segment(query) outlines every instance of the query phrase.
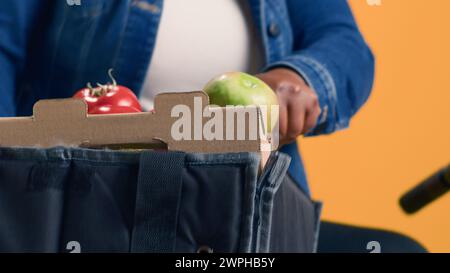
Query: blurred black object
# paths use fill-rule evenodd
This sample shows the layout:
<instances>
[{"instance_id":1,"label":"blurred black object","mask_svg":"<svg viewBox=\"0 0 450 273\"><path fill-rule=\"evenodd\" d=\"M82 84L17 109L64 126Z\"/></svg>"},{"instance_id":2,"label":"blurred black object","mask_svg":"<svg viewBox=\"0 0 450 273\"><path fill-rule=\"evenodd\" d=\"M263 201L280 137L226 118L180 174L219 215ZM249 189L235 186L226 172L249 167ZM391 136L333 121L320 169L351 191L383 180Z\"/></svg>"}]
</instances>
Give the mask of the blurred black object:
<instances>
[{"instance_id":1,"label":"blurred black object","mask_svg":"<svg viewBox=\"0 0 450 273\"><path fill-rule=\"evenodd\" d=\"M442 169L435 173L418 185L403 195L400 200L400 205L405 212L409 214L413 214L440 197L446 193L450 190L450 163L448 166Z\"/></svg>"}]
</instances>

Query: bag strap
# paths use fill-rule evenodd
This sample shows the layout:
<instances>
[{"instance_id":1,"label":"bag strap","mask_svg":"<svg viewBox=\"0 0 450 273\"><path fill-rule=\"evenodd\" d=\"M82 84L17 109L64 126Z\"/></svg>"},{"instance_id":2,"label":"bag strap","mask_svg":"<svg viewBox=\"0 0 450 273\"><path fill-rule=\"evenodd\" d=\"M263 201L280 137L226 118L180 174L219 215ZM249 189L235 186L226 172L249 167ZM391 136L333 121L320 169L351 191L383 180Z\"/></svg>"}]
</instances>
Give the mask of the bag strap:
<instances>
[{"instance_id":1,"label":"bag strap","mask_svg":"<svg viewBox=\"0 0 450 273\"><path fill-rule=\"evenodd\" d=\"M135 215L135 219L131 243L131 252L173 252L175 248L176 234L179 204L181 195L182 173L185 161L185 153L173 152L143 152L141 156L136 195Z\"/></svg>"}]
</instances>

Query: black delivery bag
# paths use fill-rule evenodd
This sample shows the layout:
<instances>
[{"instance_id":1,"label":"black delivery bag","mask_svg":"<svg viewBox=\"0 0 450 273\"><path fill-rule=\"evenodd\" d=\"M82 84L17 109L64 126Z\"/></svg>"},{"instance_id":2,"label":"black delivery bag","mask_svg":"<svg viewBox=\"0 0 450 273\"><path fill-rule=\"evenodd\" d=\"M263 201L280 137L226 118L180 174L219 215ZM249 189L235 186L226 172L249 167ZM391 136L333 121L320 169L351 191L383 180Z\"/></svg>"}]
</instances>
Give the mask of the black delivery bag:
<instances>
[{"instance_id":1,"label":"black delivery bag","mask_svg":"<svg viewBox=\"0 0 450 273\"><path fill-rule=\"evenodd\" d=\"M58 147L46 149L22 148L0 148L0 252L186 252L191 253L200 251L225 252L313 252L317 241L319 206L312 203L286 174L291 159L286 155L278 152L273 152L263 171L259 172L260 156L256 153L203 154L166 151L120 151Z\"/></svg>"}]
</instances>

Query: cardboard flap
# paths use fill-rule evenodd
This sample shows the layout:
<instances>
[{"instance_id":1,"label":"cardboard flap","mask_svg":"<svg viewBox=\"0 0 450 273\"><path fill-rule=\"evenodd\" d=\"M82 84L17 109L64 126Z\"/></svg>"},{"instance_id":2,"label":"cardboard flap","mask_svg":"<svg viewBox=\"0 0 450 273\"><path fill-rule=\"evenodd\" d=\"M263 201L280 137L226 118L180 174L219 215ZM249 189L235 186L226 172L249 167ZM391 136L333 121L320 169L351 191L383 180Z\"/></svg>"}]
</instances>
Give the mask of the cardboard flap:
<instances>
[{"instance_id":1,"label":"cardboard flap","mask_svg":"<svg viewBox=\"0 0 450 273\"><path fill-rule=\"evenodd\" d=\"M34 119L42 122L51 121L57 119L63 119L67 120L74 119L84 119L87 115L87 107L86 103L82 100L72 99L57 99L53 100L41 100L35 103L33 110L33 115Z\"/></svg>"},{"instance_id":2,"label":"cardboard flap","mask_svg":"<svg viewBox=\"0 0 450 273\"><path fill-rule=\"evenodd\" d=\"M209 107L209 98L203 91L192 92L159 94L155 99L155 112L99 115L87 115L87 104L83 100L75 99L42 100L36 103L33 109L33 117L11 118L0 118L0 146L13 147L42 147L65 146L125 148L135 147L144 148L165 143L168 149L189 152L217 153L236 152L260 152L262 148L267 149L267 143L260 133L261 115L257 110L249 114L248 109L239 108L231 112L224 108L215 108Z\"/></svg>"}]
</instances>

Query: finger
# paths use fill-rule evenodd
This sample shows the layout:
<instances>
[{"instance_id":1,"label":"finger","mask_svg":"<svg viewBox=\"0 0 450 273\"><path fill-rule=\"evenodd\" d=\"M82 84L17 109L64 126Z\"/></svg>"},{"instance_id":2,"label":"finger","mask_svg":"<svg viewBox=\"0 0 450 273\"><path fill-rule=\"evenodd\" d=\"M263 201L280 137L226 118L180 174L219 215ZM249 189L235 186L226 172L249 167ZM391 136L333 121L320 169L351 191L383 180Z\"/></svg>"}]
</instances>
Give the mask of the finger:
<instances>
[{"instance_id":1,"label":"finger","mask_svg":"<svg viewBox=\"0 0 450 273\"><path fill-rule=\"evenodd\" d=\"M304 127L302 131L302 135L308 132L313 128L316 126L318 118L319 118L321 111L321 109L319 105L317 96L315 93L310 95L306 103L307 104L306 109L305 118L305 122Z\"/></svg>"},{"instance_id":2,"label":"finger","mask_svg":"<svg viewBox=\"0 0 450 273\"><path fill-rule=\"evenodd\" d=\"M321 113L320 107L314 107L306 112L305 122L304 127L302 131L302 134L306 134L307 133L313 128L316 126L318 118L320 115L320 111Z\"/></svg>"},{"instance_id":3,"label":"finger","mask_svg":"<svg viewBox=\"0 0 450 273\"><path fill-rule=\"evenodd\" d=\"M303 130L305 122L305 102L303 99L304 95L300 94L299 95L293 96L289 102L288 107L288 122L287 137L292 140L293 140L300 136Z\"/></svg>"}]
</instances>

